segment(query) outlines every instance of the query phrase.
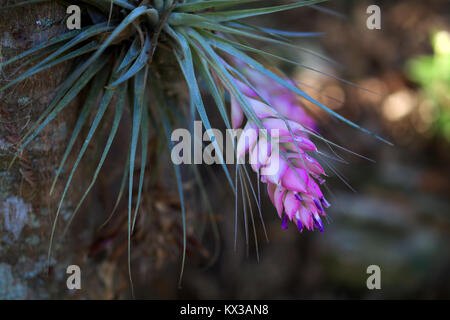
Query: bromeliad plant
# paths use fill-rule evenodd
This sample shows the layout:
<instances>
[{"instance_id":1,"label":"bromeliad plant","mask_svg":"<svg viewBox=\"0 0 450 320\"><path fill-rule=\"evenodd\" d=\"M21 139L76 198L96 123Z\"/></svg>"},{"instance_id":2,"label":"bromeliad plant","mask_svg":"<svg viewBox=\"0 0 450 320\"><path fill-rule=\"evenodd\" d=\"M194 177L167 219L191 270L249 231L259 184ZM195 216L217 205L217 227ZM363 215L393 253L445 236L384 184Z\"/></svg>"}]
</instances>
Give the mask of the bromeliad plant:
<instances>
[{"instance_id":1,"label":"bromeliad plant","mask_svg":"<svg viewBox=\"0 0 450 320\"><path fill-rule=\"evenodd\" d=\"M314 120L308 116L299 102L300 98L311 102L332 116L366 133L371 133L339 115L304 92L280 72L274 72L259 61L263 58L273 58L302 66L298 63L252 46L246 40L253 40L303 50L291 42L291 38L310 37L316 34L269 29L245 23L244 19L312 5L323 1L288 1L284 4L276 4L272 1L254 0L152 0L81 0L69 4L79 4L91 18L90 25L84 25L81 30L69 31L40 44L3 63L2 67L21 60L23 65L32 65L0 89L4 90L50 67L73 60L78 61L69 76L61 83L51 103L24 137L19 151L23 150L84 88L90 88L55 177L51 192L84 125L93 117L89 131L67 179L56 214L51 237L52 242L59 214L75 172L107 109L114 109L114 116L107 142L89 186L72 215L70 222L95 182L116 133L125 108L128 104L132 118L132 127L127 165L124 172L128 177L128 241L133 230L141 197L145 167L141 166L136 205L133 209L133 175L139 138L141 142L141 164L146 162L149 131L153 129L149 124L162 124L170 147L170 135L175 118L186 113L179 103L172 103L158 76L159 70L165 66L158 65L155 56L158 50L168 50L177 62L189 92L191 118L184 121L188 125L198 115L206 129L212 129L202 98L201 87L214 99L218 111L228 129L241 127L246 118L245 129L280 129L281 153L276 157L272 155L265 136L260 135L248 144L238 141L236 146L238 157L254 153L255 145L268 148L267 158L251 166L261 181L266 184L268 193L286 228L287 220L293 220L300 230L317 228L323 231L323 224L320 217L325 215L324 208L329 206L320 189L325 171L314 157L321 155L311 138L331 144L316 131ZM259 200L259 193L254 190L245 166L237 165L234 182L227 167L223 165L227 179L237 199L241 191L245 208L244 194L251 194ZM181 200L184 238L186 240L185 215L180 168L174 166ZM274 161L281 164L277 174L266 174L265 170ZM44 0L32 0L15 5L20 6ZM216 152L222 158L221 150L215 142ZM238 8L250 3L251 9ZM226 109L231 101L231 113Z\"/></svg>"}]
</instances>

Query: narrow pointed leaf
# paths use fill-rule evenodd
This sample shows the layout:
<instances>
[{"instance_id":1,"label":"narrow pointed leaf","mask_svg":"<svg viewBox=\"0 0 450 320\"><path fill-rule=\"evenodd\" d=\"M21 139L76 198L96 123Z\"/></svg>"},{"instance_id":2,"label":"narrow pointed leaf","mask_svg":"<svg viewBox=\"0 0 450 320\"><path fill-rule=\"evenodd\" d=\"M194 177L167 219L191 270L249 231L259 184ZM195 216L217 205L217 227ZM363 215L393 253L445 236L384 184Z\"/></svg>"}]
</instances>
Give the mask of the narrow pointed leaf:
<instances>
[{"instance_id":1,"label":"narrow pointed leaf","mask_svg":"<svg viewBox=\"0 0 450 320\"><path fill-rule=\"evenodd\" d=\"M79 210L85 199L94 185L96 181L105 160L108 154L112 144L117 132L119 124L121 120L123 114L126 92L126 83L117 89L117 100L113 122L110 131L107 141L98 164L89 185L85 191L82 197L78 203L69 220L65 228L64 234L66 234L76 214Z\"/></svg>"},{"instance_id":2,"label":"narrow pointed leaf","mask_svg":"<svg viewBox=\"0 0 450 320\"><path fill-rule=\"evenodd\" d=\"M99 71L101 70L103 66L107 63L108 59L106 58L99 59L91 65L75 84L62 99L49 114L41 124L33 132L21 146L18 151L22 151L43 129L46 125L50 122L71 102L86 85L95 75Z\"/></svg>"},{"instance_id":3,"label":"narrow pointed leaf","mask_svg":"<svg viewBox=\"0 0 450 320\"><path fill-rule=\"evenodd\" d=\"M115 90L108 90L104 93L103 97L86 138L81 148L73 166L66 182L64 190L60 199L56 215L54 219L53 224L50 240L48 255L50 257L54 236L56 229L57 222L66 196L76 170L89 144L93 137L95 132L99 125L113 97Z\"/></svg>"},{"instance_id":4,"label":"narrow pointed leaf","mask_svg":"<svg viewBox=\"0 0 450 320\"><path fill-rule=\"evenodd\" d=\"M146 108L144 108L141 123L141 163L139 183L137 200L133 219L132 228L131 232L133 232L135 225L141 200L142 193L145 173L148 147L149 133L148 112Z\"/></svg>"},{"instance_id":5,"label":"narrow pointed leaf","mask_svg":"<svg viewBox=\"0 0 450 320\"><path fill-rule=\"evenodd\" d=\"M98 24L86 28L79 34L59 48L53 53L41 61L35 66L31 69L37 69L44 65L48 62L57 57L61 54L73 47L81 42L100 34L106 32L113 30L115 26L113 25L109 25L108 26L106 22Z\"/></svg>"},{"instance_id":6,"label":"narrow pointed leaf","mask_svg":"<svg viewBox=\"0 0 450 320\"><path fill-rule=\"evenodd\" d=\"M216 47L232 55L246 63L254 68L263 74L276 81L283 86L319 107L336 118L346 123L351 126L360 130L368 134L373 136L377 139L391 145L393 144L368 130L363 128L332 110L313 98L290 83L277 75L263 66L258 62L245 54L239 50L233 47L217 41L210 42Z\"/></svg>"},{"instance_id":7,"label":"narrow pointed leaf","mask_svg":"<svg viewBox=\"0 0 450 320\"><path fill-rule=\"evenodd\" d=\"M240 5L246 3L255 2L261 0L212 0L210 1L200 1L196 2L179 4L175 7L174 11L183 12L192 12L204 10L213 8L215 9L224 8L235 5Z\"/></svg>"},{"instance_id":8,"label":"narrow pointed leaf","mask_svg":"<svg viewBox=\"0 0 450 320\"><path fill-rule=\"evenodd\" d=\"M197 82L193 65L192 56L189 45L184 36L180 35L179 40L183 47L184 51L182 56L176 52L176 56L186 80L188 85L191 97L193 100L198 112L201 119L207 131L211 129L211 125L205 110ZM214 135L215 134L211 134L210 139L213 144L215 149L218 156L221 161L222 165L228 180L233 190L234 188L233 183L231 177L224 161L222 153Z\"/></svg>"},{"instance_id":9,"label":"narrow pointed leaf","mask_svg":"<svg viewBox=\"0 0 450 320\"><path fill-rule=\"evenodd\" d=\"M185 209L183 188L181 172L179 166L173 163L172 163L175 172L180 202L182 213L183 237L183 246L182 265L179 278L179 284L180 288L183 275L186 255L187 244L186 217ZM168 142L168 146L171 150L173 147L173 141L170 139L172 131L168 118L165 101L157 94L159 105L158 109L161 116L163 125Z\"/></svg>"},{"instance_id":10,"label":"narrow pointed leaf","mask_svg":"<svg viewBox=\"0 0 450 320\"><path fill-rule=\"evenodd\" d=\"M148 36L146 36L144 45L138 57L131 67L128 69L126 73L119 78L119 79L108 85L108 88L113 88L126 81L135 75L143 68L146 66L149 54L150 42L150 40Z\"/></svg>"},{"instance_id":11,"label":"narrow pointed leaf","mask_svg":"<svg viewBox=\"0 0 450 320\"><path fill-rule=\"evenodd\" d=\"M139 54L140 51L139 40L138 38L135 38L125 56L123 60L118 69L118 71L120 71L125 68L129 66Z\"/></svg>"},{"instance_id":12,"label":"narrow pointed leaf","mask_svg":"<svg viewBox=\"0 0 450 320\"><path fill-rule=\"evenodd\" d=\"M133 109L132 122L132 130L130 146L129 178L128 210L128 263L129 279L132 287L131 266L131 258L130 254L131 250L132 217L133 182L136 153L139 134L145 98L144 99L148 66L138 72L135 78Z\"/></svg>"},{"instance_id":13,"label":"narrow pointed leaf","mask_svg":"<svg viewBox=\"0 0 450 320\"><path fill-rule=\"evenodd\" d=\"M70 60L87 53L92 51L99 47L98 41L93 41L80 48L71 52L64 56L50 62L46 64L41 65L41 64L37 65L30 69L25 72L18 77L11 81L5 86L0 89L0 91L8 88L36 74L42 71L52 67L60 63Z\"/></svg>"},{"instance_id":14,"label":"narrow pointed leaf","mask_svg":"<svg viewBox=\"0 0 450 320\"><path fill-rule=\"evenodd\" d=\"M18 60L35 53L43 49L67 40L72 38L76 36L82 32L82 30L74 30L55 37L49 41L45 41L38 45L37 45L30 49L12 58L5 62L1 63L0 64L0 69L5 66Z\"/></svg>"},{"instance_id":15,"label":"narrow pointed leaf","mask_svg":"<svg viewBox=\"0 0 450 320\"><path fill-rule=\"evenodd\" d=\"M228 11L210 12L200 14L201 16L209 18L216 22L220 22L236 20L251 17L262 15L270 14L283 11L289 10L322 2L327 0L311 0L309 1L305 1L282 5L270 7L256 8L249 9Z\"/></svg>"},{"instance_id":16,"label":"narrow pointed leaf","mask_svg":"<svg viewBox=\"0 0 450 320\"><path fill-rule=\"evenodd\" d=\"M104 85L105 85L108 74L107 72L99 72L98 76L93 79L93 83L90 89L81 111L79 115L71 136L59 166L56 172L54 180L50 190L51 195L55 186L59 176L72 149L81 131L89 116L92 109L95 105L97 103L98 97Z\"/></svg>"}]
</instances>

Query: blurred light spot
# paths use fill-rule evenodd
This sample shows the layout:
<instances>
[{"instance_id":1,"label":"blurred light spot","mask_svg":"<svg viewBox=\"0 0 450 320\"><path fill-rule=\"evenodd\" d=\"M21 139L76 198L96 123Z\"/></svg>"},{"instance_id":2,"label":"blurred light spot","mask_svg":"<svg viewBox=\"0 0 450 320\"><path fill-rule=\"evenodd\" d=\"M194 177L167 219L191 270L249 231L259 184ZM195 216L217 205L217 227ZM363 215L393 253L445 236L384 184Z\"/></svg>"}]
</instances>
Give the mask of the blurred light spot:
<instances>
[{"instance_id":1,"label":"blurred light spot","mask_svg":"<svg viewBox=\"0 0 450 320\"><path fill-rule=\"evenodd\" d=\"M429 126L430 126L433 121L435 120L437 115L433 106L433 102L430 100L424 100L419 106L418 110L419 114L420 117L423 122Z\"/></svg>"},{"instance_id":2,"label":"blurred light spot","mask_svg":"<svg viewBox=\"0 0 450 320\"><path fill-rule=\"evenodd\" d=\"M377 95L366 91L360 90L359 89L358 94L362 102L365 102L373 104L379 104L383 98L383 97L387 95L387 88L385 83L379 79L375 78L370 78L362 81L358 84L362 87L373 91L379 94Z\"/></svg>"},{"instance_id":3,"label":"blurred light spot","mask_svg":"<svg viewBox=\"0 0 450 320\"><path fill-rule=\"evenodd\" d=\"M403 90L392 94L387 97L382 106L383 116L384 114L385 118L391 121L397 121L410 114L414 107L416 103L416 98L413 93L407 90Z\"/></svg>"},{"instance_id":4,"label":"blurred light spot","mask_svg":"<svg viewBox=\"0 0 450 320\"><path fill-rule=\"evenodd\" d=\"M324 88L322 92L322 97L324 97L325 98L327 102L327 106L331 108L332 109L338 109L342 107L345 102L345 93L341 86L335 85L329 85Z\"/></svg>"},{"instance_id":5,"label":"blurred light spot","mask_svg":"<svg viewBox=\"0 0 450 320\"><path fill-rule=\"evenodd\" d=\"M435 34L433 41L434 39L434 44L435 52L438 54L446 55L444 54L450 54L450 33L449 33L445 31L440 31Z\"/></svg>"},{"instance_id":6,"label":"blurred light spot","mask_svg":"<svg viewBox=\"0 0 450 320\"><path fill-rule=\"evenodd\" d=\"M424 122L422 118L420 117L414 117L413 120L413 124L416 131L420 134L424 134L428 132L430 128L430 127L429 123Z\"/></svg>"}]
</instances>

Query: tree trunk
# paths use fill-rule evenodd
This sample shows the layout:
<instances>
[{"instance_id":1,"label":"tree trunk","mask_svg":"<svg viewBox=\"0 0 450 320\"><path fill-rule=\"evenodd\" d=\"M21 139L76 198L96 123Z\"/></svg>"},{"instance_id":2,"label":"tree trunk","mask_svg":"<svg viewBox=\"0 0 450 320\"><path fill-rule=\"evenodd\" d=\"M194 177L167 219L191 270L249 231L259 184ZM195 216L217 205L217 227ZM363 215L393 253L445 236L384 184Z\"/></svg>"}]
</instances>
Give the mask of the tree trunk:
<instances>
[{"instance_id":1,"label":"tree trunk","mask_svg":"<svg viewBox=\"0 0 450 320\"><path fill-rule=\"evenodd\" d=\"M67 298L83 294L83 288L79 291L68 290L66 283L66 266L80 263L79 248L84 245L80 239L92 239L94 225L85 223L82 237L73 237L61 244L56 236L49 265L47 255L52 225L63 184L59 183L53 197L49 197L49 187L73 126L77 110L77 105L67 106L67 111L50 123L47 127L20 155L8 171L8 167L19 146L21 138L48 105L55 93L55 89L70 67L67 63L39 74L0 94L0 166L0 299L18 299ZM65 8L53 3L39 5L29 5L24 7L0 11L0 61L4 61L53 36L64 31ZM75 201L80 195L74 187L69 192L61 213L61 222L65 222L71 214ZM5 85L13 70L20 66L19 63L1 70L1 86ZM89 282L90 273L82 270L82 284ZM56 231L60 235L64 223L59 223ZM82 168L78 175L82 175ZM64 177L59 181L65 181Z\"/></svg>"},{"instance_id":2,"label":"tree trunk","mask_svg":"<svg viewBox=\"0 0 450 320\"><path fill-rule=\"evenodd\" d=\"M92 162L95 166L102 138L94 142L78 168L64 202L58 222L50 261L47 256L52 226L70 166L70 158L51 197L49 190L81 105L75 101L45 128L20 154L12 166L8 168L20 145L21 139L50 103L60 82L70 70L71 65L64 63L22 82L10 89L0 93L0 299L51 299L89 298L106 299L131 297L127 265L127 223L126 204L122 203L109 226L98 233L99 227L111 213L118 192L129 139L129 115L125 116L99 178L95 189L78 215L66 239L61 239L61 233L92 176ZM171 196L170 185L157 183L150 186L148 173L146 181L132 245L132 273L135 280L137 297L156 297L167 296L167 288L153 288L153 284L163 267L167 270L167 262L180 255L180 249L182 245L179 200ZM30 5L0 12L0 63L59 33L65 32L65 8L53 3ZM65 281L70 275L65 272L70 265L78 265L81 269L81 290L69 290ZM21 63L17 63L0 70L0 86L4 86ZM169 287L172 295L176 294L176 268L171 276ZM149 148L154 151L159 133L153 130ZM148 160L150 168L155 168L156 154L152 152ZM166 170L158 170L165 179L158 179L157 173L155 181L167 180ZM140 169L137 162L135 173L137 182ZM7 1L0 0L0 5L5 5ZM105 121L107 127L111 124Z\"/></svg>"}]
</instances>

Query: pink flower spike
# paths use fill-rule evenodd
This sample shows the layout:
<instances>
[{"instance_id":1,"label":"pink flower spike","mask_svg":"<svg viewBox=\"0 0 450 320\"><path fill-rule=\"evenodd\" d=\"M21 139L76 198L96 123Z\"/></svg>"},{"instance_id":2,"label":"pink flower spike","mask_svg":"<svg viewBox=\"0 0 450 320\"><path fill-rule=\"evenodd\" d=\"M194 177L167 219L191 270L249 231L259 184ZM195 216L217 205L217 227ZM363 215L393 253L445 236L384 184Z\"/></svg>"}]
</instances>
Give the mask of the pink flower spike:
<instances>
[{"instance_id":1,"label":"pink flower spike","mask_svg":"<svg viewBox=\"0 0 450 320\"><path fill-rule=\"evenodd\" d=\"M233 129L235 129L239 128L242 124L244 117L244 115L241 107L238 101L232 95L231 100L231 111L232 125Z\"/></svg>"},{"instance_id":2,"label":"pink flower spike","mask_svg":"<svg viewBox=\"0 0 450 320\"><path fill-rule=\"evenodd\" d=\"M306 207L302 206L299 211L300 218L303 225L309 230L313 230L313 221L312 216L308 209Z\"/></svg>"},{"instance_id":3,"label":"pink flower spike","mask_svg":"<svg viewBox=\"0 0 450 320\"><path fill-rule=\"evenodd\" d=\"M300 169L296 168L295 172L290 168L288 168L282 179L281 184L282 182L282 186L289 190L304 193L308 193L307 189L308 181L309 183L309 178L307 173L304 169Z\"/></svg>"},{"instance_id":4,"label":"pink flower spike","mask_svg":"<svg viewBox=\"0 0 450 320\"><path fill-rule=\"evenodd\" d=\"M237 145L237 155L238 159L242 158L248 151L249 149L251 150L256 142L258 134L257 126L252 123L249 121L244 128Z\"/></svg>"},{"instance_id":5,"label":"pink flower spike","mask_svg":"<svg viewBox=\"0 0 450 320\"><path fill-rule=\"evenodd\" d=\"M298 210L295 216L296 220L296 221L298 228L299 232L302 232L303 230L303 225L300 218L300 217Z\"/></svg>"},{"instance_id":6,"label":"pink flower spike","mask_svg":"<svg viewBox=\"0 0 450 320\"><path fill-rule=\"evenodd\" d=\"M252 167L252 168L255 172L259 171L260 168L266 164L270 155L271 151L271 146L264 137L261 136L251 152L250 157L250 163Z\"/></svg>"},{"instance_id":7,"label":"pink flower spike","mask_svg":"<svg viewBox=\"0 0 450 320\"><path fill-rule=\"evenodd\" d=\"M314 223L315 227L319 229L322 234L324 230L323 228L323 224L322 221L320 217L317 213L314 213L313 215Z\"/></svg>"},{"instance_id":8,"label":"pink flower spike","mask_svg":"<svg viewBox=\"0 0 450 320\"><path fill-rule=\"evenodd\" d=\"M296 154L292 154L292 153L287 156L291 159L295 159L292 161L295 166L298 167L302 168L306 170L316 179L322 184L325 181L318 176L320 175L326 175L324 170L321 166L316 160L309 156L303 153L301 154L303 155Z\"/></svg>"},{"instance_id":9,"label":"pink flower spike","mask_svg":"<svg viewBox=\"0 0 450 320\"><path fill-rule=\"evenodd\" d=\"M306 208L307 208L309 212L313 214L314 213L318 213L318 210L313 200L315 199L310 196L306 196L308 197L305 197L305 201L303 203Z\"/></svg>"},{"instance_id":10,"label":"pink flower spike","mask_svg":"<svg viewBox=\"0 0 450 320\"><path fill-rule=\"evenodd\" d=\"M241 81L236 79L234 79L235 82L238 88L243 94L247 96L256 97L258 96L255 91L248 86L248 85Z\"/></svg>"},{"instance_id":11,"label":"pink flower spike","mask_svg":"<svg viewBox=\"0 0 450 320\"><path fill-rule=\"evenodd\" d=\"M310 126L315 124L314 120L307 114L301 106L296 97L291 92L287 91L279 95L274 98L272 104L276 106L277 110L284 116L289 118L294 121Z\"/></svg>"},{"instance_id":12,"label":"pink flower spike","mask_svg":"<svg viewBox=\"0 0 450 320\"><path fill-rule=\"evenodd\" d=\"M276 185L269 183L267 183L267 191L270 199L273 204L274 202L274 193L276 189Z\"/></svg>"},{"instance_id":13,"label":"pink flower spike","mask_svg":"<svg viewBox=\"0 0 450 320\"><path fill-rule=\"evenodd\" d=\"M291 134L284 120L277 118L268 118L263 120L263 124L264 128L271 132L271 130L278 130L279 132L279 137L282 137L291 136ZM304 127L296 122L289 120L285 121L288 123L294 135L299 134L300 134L305 130Z\"/></svg>"},{"instance_id":14,"label":"pink flower spike","mask_svg":"<svg viewBox=\"0 0 450 320\"><path fill-rule=\"evenodd\" d=\"M275 207L280 218L282 217L283 209L283 202L284 196L287 190L280 186L277 186L274 193L274 201L273 203Z\"/></svg>"},{"instance_id":15,"label":"pink flower spike","mask_svg":"<svg viewBox=\"0 0 450 320\"><path fill-rule=\"evenodd\" d=\"M284 206L286 215L288 216L291 221L294 217L300 206L300 202L297 198L295 194L291 192L287 192L284 202Z\"/></svg>"},{"instance_id":16,"label":"pink flower spike","mask_svg":"<svg viewBox=\"0 0 450 320\"><path fill-rule=\"evenodd\" d=\"M278 185L289 168L288 164L278 153L274 152L270 156L267 162L267 166L261 168L261 175L265 177L266 180L277 185Z\"/></svg>"},{"instance_id":17,"label":"pink flower spike","mask_svg":"<svg viewBox=\"0 0 450 320\"><path fill-rule=\"evenodd\" d=\"M308 169L314 173L320 175L325 175L325 171L324 170L317 160L306 154L305 155L304 160L305 158L305 163Z\"/></svg>"},{"instance_id":18,"label":"pink flower spike","mask_svg":"<svg viewBox=\"0 0 450 320\"><path fill-rule=\"evenodd\" d=\"M329 202L323 197L320 199L320 201L323 207L328 208L331 206Z\"/></svg>"},{"instance_id":19,"label":"pink flower spike","mask_svg":"<svg viewBox=\"0 0 450 320\"><path fill-rule=\"evenodd\" d=\"M290 151L298 152L298 148L303 150L306 151L317 151L317 148L313 142L309 139L305 137L297 136L296 136L294 141L291 136L289 136L282 139L280 139L280 143L289 143L287 147Z\"/></svg>"},{"instance_id":20,"label":"pink flower spike","mask_svg":"<svg viewBox=\"0 0 450 320\"><path fill-rule=\"evenodd\" d=\"M285 231L288 227L287 217L285 214L282 219L282 227Z\"/></svg>"},{"instance_id":21,"label":"pink flower spike","mask_svg":"<svg viewBox=\"0 0 450 320\"><path fill-rule=\"evenodd\" d=\"M248 98L247 100L249 104L252 108L256 115L259 119L264 119L270 117L275 117L277 114L275 110L274 110L269 106L267 104L260 101L252 98Z\"/></svg>"},{"instance_id":22,"label":"pink flower spike","mask_svg":"<svg viewBox=\"0 0 450 320\"><path fill-rule=\"evenodd\" d=\"M308 184L309 190L310 190L313 197L318 199L323 198L323 193L322 193L320 188L317 184L313 179L309 179Z\"/></svg>"}]
</instances>

